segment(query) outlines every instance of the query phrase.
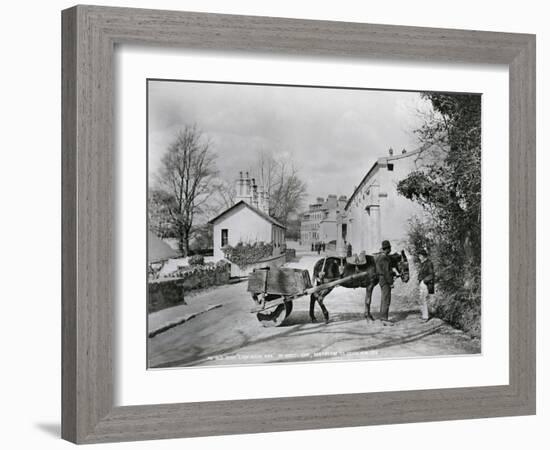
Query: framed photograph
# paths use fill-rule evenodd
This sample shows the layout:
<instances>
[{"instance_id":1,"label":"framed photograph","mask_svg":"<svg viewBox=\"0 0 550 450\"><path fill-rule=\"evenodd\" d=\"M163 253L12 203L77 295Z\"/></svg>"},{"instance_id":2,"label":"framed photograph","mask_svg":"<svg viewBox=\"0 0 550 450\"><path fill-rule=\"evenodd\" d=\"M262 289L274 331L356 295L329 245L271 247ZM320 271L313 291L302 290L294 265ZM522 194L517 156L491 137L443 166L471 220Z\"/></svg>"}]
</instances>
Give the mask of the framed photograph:
<instances>
[{"instance_id":1,"label":"framed photograph","mask_svg":"<svg viewBox=\"0 0 550 450\"><path fill-rule=\"evenodd\" d=\"M87 6L76 6L62 12L63 150L63 304L62 436L79 443L169 438L535 414L535 39L534 35Z\"/></svg>"}]
</instances>

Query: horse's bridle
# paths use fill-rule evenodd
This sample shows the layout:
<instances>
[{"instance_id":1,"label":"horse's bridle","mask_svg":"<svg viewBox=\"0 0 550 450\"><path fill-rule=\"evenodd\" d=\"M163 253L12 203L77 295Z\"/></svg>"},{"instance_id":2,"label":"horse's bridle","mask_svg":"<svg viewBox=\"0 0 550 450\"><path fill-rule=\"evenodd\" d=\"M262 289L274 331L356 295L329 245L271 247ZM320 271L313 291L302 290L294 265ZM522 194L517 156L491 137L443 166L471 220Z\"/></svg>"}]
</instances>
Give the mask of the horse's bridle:
<instances>
[{"instance_id":1,"label":"horse's bridle","mask_svg":"<svg viewBox=\"0 0 550 450\"><path fill-rule=\"evenodd\" d=\"M408 268L409 265L407 260L404 259L403 256L400 256L400 260L397 266L398 266L398 275L399 278L403 279L404 273L403 275L404 270L399 270L400 269L401 269L404 267Z\"/></svg>"}]
</instances>

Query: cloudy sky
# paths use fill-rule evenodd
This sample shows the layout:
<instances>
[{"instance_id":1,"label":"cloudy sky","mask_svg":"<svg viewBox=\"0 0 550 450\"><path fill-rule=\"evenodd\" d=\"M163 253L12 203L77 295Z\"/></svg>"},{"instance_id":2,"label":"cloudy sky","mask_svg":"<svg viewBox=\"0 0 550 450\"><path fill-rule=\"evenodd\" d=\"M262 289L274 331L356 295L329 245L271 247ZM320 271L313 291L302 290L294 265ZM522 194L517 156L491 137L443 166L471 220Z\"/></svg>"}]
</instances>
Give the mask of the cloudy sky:
<instances>
[{"instance_id":1,"label":"cloudy sky","mask_svg":"<svg viewBox=\"0 0 550 450\"><path fill-rule=\"evenodd\" d=\"M276 155L291 156L308 188L308 203L319 196L325 197L329 194L350 195L376 159L387 154L391 146L397 154L403 149L414 150L418 146L412 131L420 124L419 109L424 110L428 107L418 93L385 91L251 85L219 84L176 81L149 81L149 168L151 175L158 170L161 157L177 132L187 124L196 124L211 141L217 157L216 163L222 177L228 181L234 181L241 170L253 173L259 151L272 152Z\"/></svg>"}]
</instances>

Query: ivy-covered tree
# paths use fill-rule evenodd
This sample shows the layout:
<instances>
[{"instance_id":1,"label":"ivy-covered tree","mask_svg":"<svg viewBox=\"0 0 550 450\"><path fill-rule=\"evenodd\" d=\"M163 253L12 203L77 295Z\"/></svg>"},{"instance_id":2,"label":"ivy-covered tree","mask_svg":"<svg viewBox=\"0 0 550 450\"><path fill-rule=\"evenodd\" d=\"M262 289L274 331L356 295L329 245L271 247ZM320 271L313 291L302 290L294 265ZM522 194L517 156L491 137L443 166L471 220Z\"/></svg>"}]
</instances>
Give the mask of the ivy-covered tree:
<instances>
[{"instance_id":1,"label":"ivy-covered tree","mask_svg":"<svg viewBox=\"0 0 550 450\"><path fill-rule=\"evenodd\" d=\"M427 212L428 221L419 228L419 224L415 223L413 230L417 240L419 234L436 237L430 241L433 248L429 249L437 260L440 285L442 289L452 292L465 288L470 291L479 291L480 286L481 244L481 99L480 95L427 93L422 96L430 102L434 112L426 118L421 128L416 131L426 154L421 156L424 162L419 170L412 172L398 184L398 192L405 197L421 204Z\"/></svg>"}]
</instances>

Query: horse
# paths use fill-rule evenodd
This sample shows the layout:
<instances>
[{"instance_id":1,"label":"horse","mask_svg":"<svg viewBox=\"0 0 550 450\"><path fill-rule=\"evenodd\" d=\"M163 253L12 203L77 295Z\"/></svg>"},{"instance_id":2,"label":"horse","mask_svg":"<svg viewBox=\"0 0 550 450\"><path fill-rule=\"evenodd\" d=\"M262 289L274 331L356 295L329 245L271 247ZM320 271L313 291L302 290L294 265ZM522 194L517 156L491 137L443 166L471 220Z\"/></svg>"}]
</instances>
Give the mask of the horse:
<instances>
[{"instance_id":1,"label":"horse","mask_svg":"<svg viewBox=\"0 0 550 450\"><path fill-rule=\"evenodd\" d=\"M327 283L358 273L365 273L365 277L360 277L340 284L340 286L353 289L362 287L366 288L365 303L365 311L364 316L367 321L375 321L370 311L371 300L373 288L379 283L379 276L376 266L376 260L382 253L371 255L365 255L366 261L359 261L361 264L352 264L348 263L346 258L340 257L328 257L321 259L314 264L313 277L316 285ZM395 269L399 278L406 283L409 281L409 266L405 252L402 249L401 253L394 253L389 255L391 270ZM314 311L315 303L318 303L323 313L326 324L329 320L329 314L323 302L325 297L335 288L331 287L311 294L309 314L312 322L316 322Z\"/></svg>"}]
</instances>

